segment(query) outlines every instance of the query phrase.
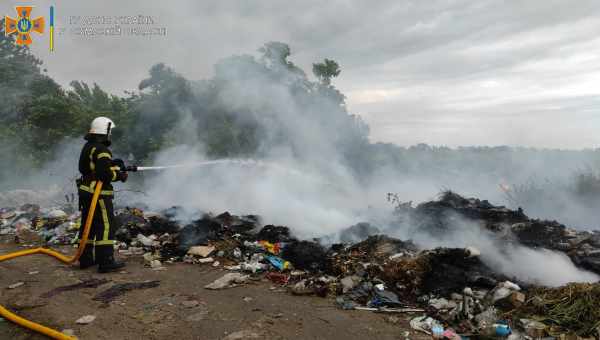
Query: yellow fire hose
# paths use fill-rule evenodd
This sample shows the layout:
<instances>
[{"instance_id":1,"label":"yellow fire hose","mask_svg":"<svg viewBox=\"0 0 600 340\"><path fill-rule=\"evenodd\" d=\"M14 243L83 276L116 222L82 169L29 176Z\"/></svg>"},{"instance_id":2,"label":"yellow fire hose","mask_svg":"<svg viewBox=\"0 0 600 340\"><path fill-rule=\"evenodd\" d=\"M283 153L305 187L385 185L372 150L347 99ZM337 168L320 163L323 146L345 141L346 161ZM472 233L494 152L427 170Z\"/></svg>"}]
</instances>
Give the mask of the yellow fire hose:
<instances>
[{"instance_id":1,"label":"yellow fire hose","mask_svg":"<svg viewBox=\"0 0 600 340\"><path fill-rule=\"evenodd\" d=\"M76 253L71 258L53 250L45 248L38 248L20 251L0 256L0 262L23 256L38 254L45 254L54 257L60 261L67 264L71 264L77 261L83 252L87 242L93 218L103 183L98 180L93 196L90 208L86 220L82 236ZM55 339L66 340L73 340L78 338L70 336L55 330L22 318L6 309L0 305L0 316L19 325L48 336Z\"/></svg>"}]
</instances>

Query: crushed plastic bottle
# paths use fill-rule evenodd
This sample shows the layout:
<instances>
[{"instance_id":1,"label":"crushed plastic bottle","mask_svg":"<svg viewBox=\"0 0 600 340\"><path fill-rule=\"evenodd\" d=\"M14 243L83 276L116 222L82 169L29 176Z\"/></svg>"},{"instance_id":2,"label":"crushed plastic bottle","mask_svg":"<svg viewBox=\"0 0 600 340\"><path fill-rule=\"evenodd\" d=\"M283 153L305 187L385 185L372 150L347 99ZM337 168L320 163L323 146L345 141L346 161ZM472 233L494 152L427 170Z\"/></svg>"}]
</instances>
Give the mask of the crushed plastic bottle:
<instances>
[{"instance_id":1,"label":"crushed plastic bottle","mask_svg":"<svg viewBox=\"0 0 600 340\"><path fill-rule=\"evenodd\" d=\"M431 328L432 338L435 339L441 339L445 336L443 334L444 332L444 328L439 322L435 321L432 324Z\"/></svg>"},{"instance_id":2,"label":"crushed plastic bottle","mask_svg":"<svg viewBox=\"0 0 600 340\"><path fill-rule=\"evenodd\" d=\"M505 337L509 336L512 332L512 331L509 325L505 322L503 322L501 321L491 326L494 327L495 327L495 333L496 335L501 337Z\"/></svg>"},{"instance_id":3,"label":"crushed plastic bottle","mask_svg":"<svg viewBox=\"0 0 600 340\"><path fill-rule=\"evenodd\" d=\"M507 321L501 320L495 323L484 328L481 332L483 335L501 337L508 337L512 332L512 330Z\"/></svg>"}]
</instances>

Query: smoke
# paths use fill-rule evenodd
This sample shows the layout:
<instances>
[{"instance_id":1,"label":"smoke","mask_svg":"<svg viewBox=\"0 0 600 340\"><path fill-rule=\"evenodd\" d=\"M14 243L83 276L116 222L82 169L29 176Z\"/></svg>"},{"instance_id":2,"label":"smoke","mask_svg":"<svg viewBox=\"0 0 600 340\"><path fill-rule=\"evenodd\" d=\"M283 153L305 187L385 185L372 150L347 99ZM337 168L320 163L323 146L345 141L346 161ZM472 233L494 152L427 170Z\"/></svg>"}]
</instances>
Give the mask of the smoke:
<instances>
[{"instance_id":1,"label":"smoke","mask_svg":"<svg viewBox=\"0 0 600 340\"><path fill-rule=\"evenodd\" d=\"M205 135L214 133L206 123L211 117L201 113L196 100L178 104L178 121L170 133L177 140L176 145L158 152L152 161L156 165L185 165L145 176L147 195L139 198L152 208L159 209L177 205L181 207L179 219L188 220L195 216L194 212L217 212L228 211L238 214L259 214L267 224L288 225L299 238L319 237L333 234L358 222L367 221L402 239L412 239L422 248L475 246L482 251L482 260L500 272L529 282L550 285L558 285L573 281L594 281L599 278L591 273L577 269L566 255L547 250L534 250L502 240L472 223L457 217L450 221L450 232L436 235L414 229L408 224L398 226L393 219L392 208L384 195L388 192L397 192L401 200L425 201L443 189L452 188L466 194L493 199L504 199L504 194L497 185L505 181L518 182L539 173L549 176L565 176L567 166L558 166L548 169L550 152L546 154L526 149L489 148L456 150L419 146L407 149L393 146L368 143L362 129L345 110L338 97L319 93L325 89L312 83L294 69L275 64L276 70L259 68L251 57L222 61L218 67L214 86L195 86L192 93L195 98L206 98L206 89L218 89L204 106L231 117L233 124L250 127L257 137L256 149L244 158L229 157L217 162L208 162L211 146ZM583 159L586 155L568 152L563 159Z\"/></svg>"},{"instance_id":2,"label":"smoke","mask_svg":"<svg viewBox=\"0 0 600 340\"><path fill-rule=\"evenodd\" d=\"M555 219L573 228L587 230L596 230L600 228L598 217L597 207L600 202L600 178L597 171L591 167L584 170L577 170L566 176L549 179L532 179L520 184L509 187L506 196L510 205L514 207L519 206L523 207L531 217L550 219Z\"/></svg>"},{"instance_id":3,"label":"smoke","mask_svg":"<svg viewBox=\"0 0 600 340\"><path fill-rule=\"evenodd\" d=\"M53 187L60 189L61 193L70 193L74 192L75 186L74 180L79 176L78 167L79 154L83 143L83 138L65 138L53 146L53 157L39 168L33 168L29 166L17 169L13 168L10 176L5 179L6 188L16 187L22 189L45 189ZM12 152L19 152L21 151L19 146L14 146Z\"/></svg>"},{"instance_id":4,"label":"smoke","mask_svg":"<svg viewBox=\"0 0 600 340\"><path fill-rule=\"evenodd\" d=\"M44 206L51 206L62 205L66 203L65 195L69 197L69 203L73 201L71 197L76 198L76 188L75 179L79 177L78 168L78 161L83 139L71 138L66 138L53 146L55 151L51 160L43 164L41 168L32 168L29 163L21 168L9 167L2 168L9 170L0 186L0 207L17 206L28 203L38 204ZM11 148L12 153L22 152L20 145L10 145L4 144L3 148ZM10 158L12 154L7 153L6 157Z\"/></svg>"},{"instance_id":5,"label":"smoke","mask_svg":"<svg viewBox=\"0 0 600 340\"><path fill-rule=\"evenodd\" d=\"M499 203L507 198L497 185L522 183L531 178L566 178L579 166L600 158L598 151L558 151L505 148L465 148L453 149L423 145L406 148L388 144L369 143L368 128L359 118L347 112L343 95L331 86L312 81L298 68L279 54L275 60L264 60L249 56L232 57L217 63L213 79L191 82L160 64L152 68L150 78L142 82L139 111L134 130L123 132L122 146L115 142L115 156L127 159L132 144L152 154L147 165L190 165L153 173L132 174L130 182L118 185L117 204L140 202L155 210L181 205L179 220L190 220L202 212L229 212L237 214L260 214L266 223L288 225L299 238L318 237L334 233L362 221L367 221L403 239L413 239L423 247L442 246L475 246L484 251L481 258L504 273L531 281L554 285L572 281L588 281L598 279L592 274L580 271L563 255L545 250L534 250L502 242L465 221L458 222L452 233L434 236L412 230L409 225L393 229L393 208L386 200L386 192L396 192L403 201L425 201L444 189L452 189L466 195L486 198ZM31 186L41 187L51 182L68 191L75 173L82 140L65 140L54 158L40 173L27 179ZM563 220L575 210L540 209L534 212ZM536 197L508 203L528 206ZM198 164L216 158L223 158L222 162ZM552 261L554 270L546 270L548 261ZM598 214L594 212L587 215L590 219ZM565 204L573 204L565 195Z\"/></svg>"},{"instance_id":6,"label":"smoke","mask_svg":"<svg viewBox=\"0 0 600 340\"><path fill-rule=\"evenodd\" d=\"M275 59L260 61L250 56L232 57L217 63L215 78L205 82L194 82L184 86L178 76L163 67L153 68L155 77L145 84L161 84L162 102L154 103L147 116L143 111L142 125L155 126L156 119L162 119L155 109L169 106L177 120L167 135L174 146L159 151L152 159L155 165L194 164L219 156L235 155L229 158L252 158L252 162L229 161L198 167L181 167L145 177L146 187L142 190L148 195L137 198L148 205L157 209L177 205L194 210L260 214L270 223L289 225L300 237L313 237L348 226L358 219L369 203L358 197L368 197L353 168L348 165L347 153L354 147L368 146L366 135L357 119L346 112L341 95L333 88L309 81L302 71L275 52ZM185 93L184 100L172 101L176 96L166 92L176 86L178 94Z\"/></svg>"},{"instance_id":7,"label":"smoke","mask_svg":"<svg viewBox=\"0 0 600 340\"><path fill-rule=\"evenodd\" d=\"M596 282L600 279L598 275L584 270L578 269L565 254L545 249L534 249L522 246L511 239L509 234L496 234L489 231L477 223L466 219L456 214L450 214L442 222L445 226L444 230L433 234L431 230L417 229L410 219L406 219L390 227L387 232L401 239L412 239L421 249L428 249L438 247L456 247L460 248L475 247L480 251L482 261L495 270L508 276L517 278L522 281L537 284L552 286L559 286L571 282Z\"/></svg>"},{"instance_id":8,"label":"smoke","mask_svg":"<svg viewBox=\"0 0 600 340\"><path fill-rule=\"evenodd\" d=\"M352 183L333 182L321 174L290 159L265 159L258 161L226 160L222 162L210 163L201 166L197 164L206 160L199 151L187 146L179 146L163 152L157 157L157 164L191 164L154 175L147 179L148 187L145 203L152 207L158 208L176 205L184 207L186 211L222 212L227 211L244 214L260 214L268 223L291 226L298 236L303 238L314 237L346 227L361 218L359 211L363 208L363 202L354 200L357 187ZM182 215L178 219L187 220L190 216Z\"/></svg>"}]
</instances>

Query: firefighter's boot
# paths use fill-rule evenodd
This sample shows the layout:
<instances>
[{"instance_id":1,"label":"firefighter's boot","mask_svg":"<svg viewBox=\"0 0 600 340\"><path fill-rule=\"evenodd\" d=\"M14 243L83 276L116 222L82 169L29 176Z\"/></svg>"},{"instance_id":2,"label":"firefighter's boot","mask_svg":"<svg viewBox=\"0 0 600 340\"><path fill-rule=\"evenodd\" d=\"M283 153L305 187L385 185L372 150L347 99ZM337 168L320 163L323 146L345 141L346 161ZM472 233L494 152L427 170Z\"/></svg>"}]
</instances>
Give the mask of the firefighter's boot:
<instances>
[{"instance_id":1,"label":"firefighter's boot","mask_svg":"<svg viewBox=\"0 0 600 340\"><path fill-rule=\"evenodd\" d=\"M95 265L96 265L96 262L94 256L94 246L90 244L86 245L79 259L80 270L81 269L86 269Z\"/></svg>"},{"instance_id":2,"label":"firefighter's boot","mask_svg":"<svg viewBox=\"0 0 600 340\"><path fill-rule=\"evenodd\" d=\"M96 246L96 251L98 266L98 273L107 273L117 271L123 268L125 264L121 262L117 262L114 257L114 249L112 245L104 245L100 246Z\"/></svg>"}]
</instances>

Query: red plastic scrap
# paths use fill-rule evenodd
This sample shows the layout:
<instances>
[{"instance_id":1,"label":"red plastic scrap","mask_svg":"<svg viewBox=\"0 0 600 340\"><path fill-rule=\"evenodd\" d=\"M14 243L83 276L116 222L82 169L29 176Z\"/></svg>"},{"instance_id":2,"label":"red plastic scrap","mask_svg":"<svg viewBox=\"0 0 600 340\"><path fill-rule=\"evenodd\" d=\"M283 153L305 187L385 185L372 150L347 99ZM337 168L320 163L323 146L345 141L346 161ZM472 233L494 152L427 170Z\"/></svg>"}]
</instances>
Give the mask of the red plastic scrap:
<instances>
[{"instance_id":1,"label":"red plastic scrap","mask_svg":"<svg viewBox=\"0 0 600 340\"><path fill-rule=\"evenodd\" d=\"M283 285L287 284L289 282L290 276L282 273L273 272L269 272L268 274L267 272L266 278L275 283Z\"/></svg>"}]
</instances>

